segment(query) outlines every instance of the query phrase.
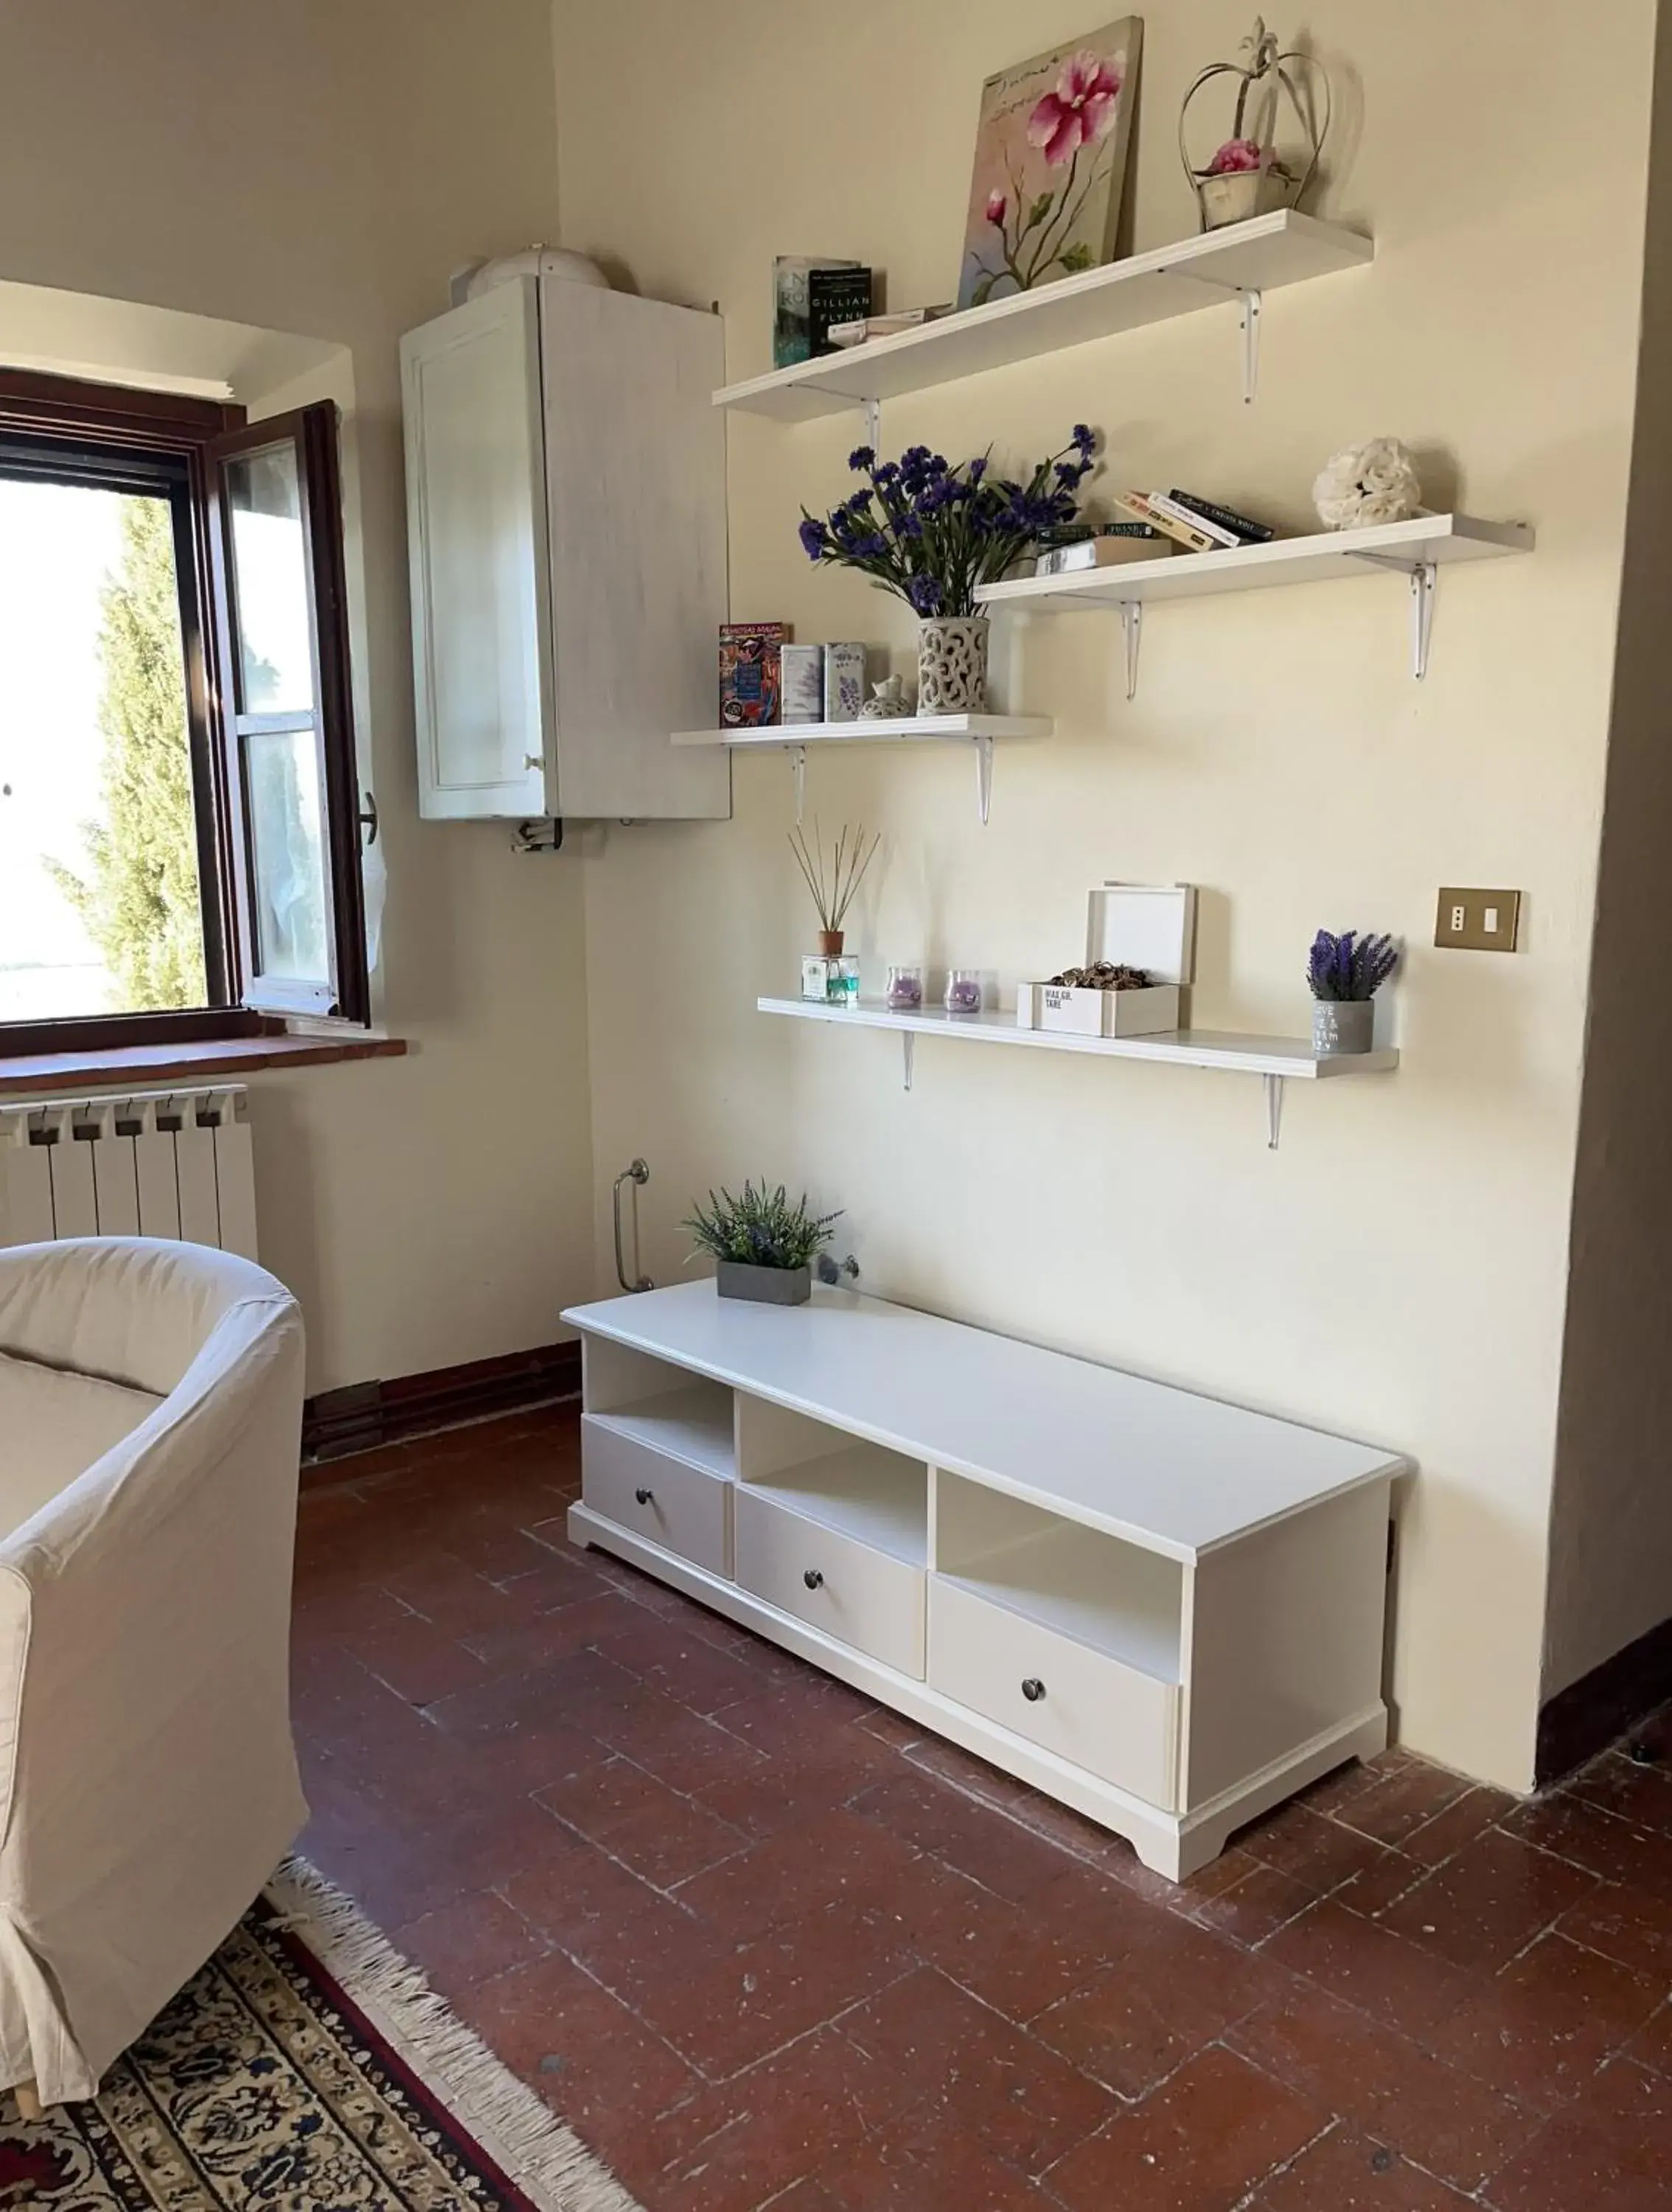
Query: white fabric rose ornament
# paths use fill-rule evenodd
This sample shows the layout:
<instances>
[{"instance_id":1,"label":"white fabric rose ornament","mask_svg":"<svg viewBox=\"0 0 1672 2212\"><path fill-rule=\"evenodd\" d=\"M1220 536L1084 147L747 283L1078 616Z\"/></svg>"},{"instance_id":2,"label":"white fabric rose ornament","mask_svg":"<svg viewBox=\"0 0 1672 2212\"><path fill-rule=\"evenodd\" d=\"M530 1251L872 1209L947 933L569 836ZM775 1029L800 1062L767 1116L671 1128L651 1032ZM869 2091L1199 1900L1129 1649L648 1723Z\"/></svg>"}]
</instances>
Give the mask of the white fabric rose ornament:
<instances>
[{"instance_id":1,"label":"white fabric rose ornament","mask_svg":"<svg viewBox=\"0 0 1672 2212\"><path fill-rule=\"evenodd\" d=\"M1314 482L1312 494L1318 515L1329 528L1341 529L1398 522L1422 513L1421 489L1411 454L1397 439L1382 436L1333 455Z\"/></svg>"}]
</instances>

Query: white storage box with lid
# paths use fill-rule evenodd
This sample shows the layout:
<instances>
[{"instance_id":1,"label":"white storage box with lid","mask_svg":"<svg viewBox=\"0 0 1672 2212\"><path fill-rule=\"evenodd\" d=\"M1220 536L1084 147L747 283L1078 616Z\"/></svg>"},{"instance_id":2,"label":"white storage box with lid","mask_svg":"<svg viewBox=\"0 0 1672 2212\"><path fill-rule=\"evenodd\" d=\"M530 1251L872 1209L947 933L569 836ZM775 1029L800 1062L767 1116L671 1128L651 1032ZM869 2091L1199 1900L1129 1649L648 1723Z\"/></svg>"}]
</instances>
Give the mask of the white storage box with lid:
<instances>
[{"instance_id":1,"label":"white storage box with lid","mask_svg":"<svg viewBox=\"0 0 1672 2212\"><path fill-rule=\"evenodd\" d=\"M1033 982L1018 985L1017 1015L1019 1027L1113 1037L1174 1031L1182 1026L1182 991L1194 979L1195 889L1189 884L1156 886L1105 882L1089 894L1085 965L1105 962L1141 969L1154 980L1146 987L1118 991Z\"/></svg>"}]
</instances>

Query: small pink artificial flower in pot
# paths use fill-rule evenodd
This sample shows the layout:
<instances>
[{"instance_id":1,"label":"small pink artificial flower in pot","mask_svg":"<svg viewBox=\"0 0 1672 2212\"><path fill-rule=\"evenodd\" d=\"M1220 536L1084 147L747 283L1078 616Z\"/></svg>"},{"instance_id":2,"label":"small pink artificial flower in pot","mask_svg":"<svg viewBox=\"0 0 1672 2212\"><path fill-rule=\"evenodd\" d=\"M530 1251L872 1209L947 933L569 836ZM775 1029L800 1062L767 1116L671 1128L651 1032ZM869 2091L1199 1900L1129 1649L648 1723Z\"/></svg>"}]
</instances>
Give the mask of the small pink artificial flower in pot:
<instances>
[{"instance_id":1,"label":"small pink artificial flower in pot","mask_svg":"<svg viewBox=\"0 0 1672 2212\"><path fill-rule=\"evenodd\" d=\"M1208 174L1214 175L1256 171L1262 166L1262 149L1257 142L1246 138L1235 138L1224 143L1214 154L1209 165Z\"/></svg>"}]
</instances>

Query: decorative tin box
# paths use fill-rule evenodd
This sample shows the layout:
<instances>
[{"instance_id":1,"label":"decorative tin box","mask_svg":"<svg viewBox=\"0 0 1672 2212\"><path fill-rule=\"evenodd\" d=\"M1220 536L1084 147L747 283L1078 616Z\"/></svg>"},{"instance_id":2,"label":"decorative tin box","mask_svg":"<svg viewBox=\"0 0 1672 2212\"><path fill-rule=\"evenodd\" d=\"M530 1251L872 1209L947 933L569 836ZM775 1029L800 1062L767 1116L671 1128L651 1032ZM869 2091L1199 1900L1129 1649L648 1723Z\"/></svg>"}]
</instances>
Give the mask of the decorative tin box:
<instances>
[{"instance_id":1,"label":"decorative tin box","mask_svg":"<svg viewBox=\"0 0 1672 2212\"><path fill-rule=\"evenodd\" d=\"M781 648L781 692L782 697L781 721L786 725L818 723L823 718L825 649L822 645L785 642Z\"/></svg>"},{"instance_id":2,"label":"decorative tin box","mask_svg":"<svg viewBox=\"0 0 1672 2212\"><path fill-rule=\"evenodd\" d=\"M1088 898L1086 965L1111 962L1145 970L1152 980L1147 987L1118 991L1033 982L1018 986L1018 1024L1022 1027L1113 1037L1163 1033L1182 1026L1181 992L1194 978L1195 891L1191 885L1150 886L1109 882L1092 889Z\"/></svg>"},{"instance_id":3,"label":"decorative tin box","mask_svg":"<svg viewBox=\"0 0 1672 2212\"><path fill-rule=\"evenodd\" d=\"M866 646L857 641L830 642L824 648L824 719L830 723L858 720L866 695Z\"/></svg>"}]
</instances>

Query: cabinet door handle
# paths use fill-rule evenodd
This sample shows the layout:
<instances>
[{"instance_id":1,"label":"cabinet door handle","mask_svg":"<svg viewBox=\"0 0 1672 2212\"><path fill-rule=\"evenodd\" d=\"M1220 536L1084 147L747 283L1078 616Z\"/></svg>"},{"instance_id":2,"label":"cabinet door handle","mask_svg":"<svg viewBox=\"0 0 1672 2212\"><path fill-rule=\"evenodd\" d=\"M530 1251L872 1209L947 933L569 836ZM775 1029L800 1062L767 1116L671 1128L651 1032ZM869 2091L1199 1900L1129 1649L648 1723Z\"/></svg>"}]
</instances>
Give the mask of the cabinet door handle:
<instances>
[{"instance_id":1,"label":"cabinet door handle","mask_svg":"<svg viewBox=\"0 0 1672 2212\"><path fill-rule=\"evenodd\" d=\"M544 769L545 763L542 754L526 753L524 758L525 772L533 772Z\"/></svg>"},{"instance_id":2,"label":"cabinet door handle","mask_svg":"<svg viewBox=\"0 0 1672 2212\"><path fill-rule=\"evenodd\" d=\"M650 1504L654 1500L654 1492L649 1487L641 1486L635 1489L635 1495L637 1503L642 1506Z\"/></svg>"},{"instance_id":3,"label":"cabinet door handle","mask_svg":"<svg viewBox=\"0 0 1672 2212\"><path fill-rule=\"evenodd\" d=\"M823 1586L824 1579L822 1572L815 1569L810 1568L804 1571L803 1580L806 1586L809 1590L816 1590Z\"/></svg>"},{"instance_id":4,"label":"cabinet door handle","mask_svg":"<svg viewBox=\"0 0 1672 2212\"><path fill-rule=\"evenodd\" d=\"M1045 1686L1041 1679L1035 1677L1024 1678L1021 1684L1022 1692L1025 1699L1031 1703L1036 1703L1043 1699L1046 1694Z\"/></svg>"}]
</instances>

